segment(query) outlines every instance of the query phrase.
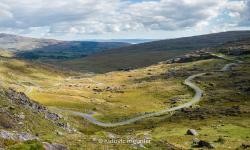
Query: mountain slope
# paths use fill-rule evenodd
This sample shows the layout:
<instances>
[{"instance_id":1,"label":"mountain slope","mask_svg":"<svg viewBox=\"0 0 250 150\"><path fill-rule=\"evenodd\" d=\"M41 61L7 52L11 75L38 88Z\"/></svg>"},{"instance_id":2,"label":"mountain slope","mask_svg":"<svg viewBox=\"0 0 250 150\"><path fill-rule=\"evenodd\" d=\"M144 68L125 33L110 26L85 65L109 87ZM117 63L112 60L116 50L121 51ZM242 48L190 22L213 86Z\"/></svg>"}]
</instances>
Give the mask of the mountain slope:
<instances>
[{"instance_id":1,"label":"mountain slope","mask_svg":"<svg viewBox=\"0 0 250 150\"><path fill-rule=\"evenodd\" d=\"M102 51L107 49L116 48L129 45L128 43L118 42L102 42L80 41L61 41L49 39L39 39L19 36L15 35L5 34L0 34L0 49L3 49L11 51L15 53L17 57L20 57L28 59L36 59L41 58L46 59L50 58L51 59L56 59L77 58L81 57L97 52Z\"/></svg>"},{"instance_id":2,"label":"mountain slope","mask_svg":"<svg viewBox=\"0 0 250 150\"><path fill-rule=\"evenodd\" d=\"M116 48L129 45L130 44L118 42L95 42L75 41L65 41L53 45L49 45L44 47L38 48L31 51L25 51L17 52L15 55L22 58L29 59L56 59L72 59L84 57L91 54L107 50L108 49Z\"/></svg>"},{"instance_id":3,"label":"mountain slope","mask_svg":"<svg viewBox=\"0 0 250 150\"><path fill-rule=\"evenodd\" d=\"M50 39L39 39L27 37L25 37L14 35L2 33L0 33L0 48L3 49L13 51L22 51L31 50L44 47L47 46L57 44L62 42L63 41L59 41Z\"/></svg>"},{"instance_id":4,"label":"mountain slope","mask_svg":"<svg viewBox=\"0 0 250 150\"><path fill-rule=\"evenodd\" d=\"M80 59L70 60L59 62L50 61L49 63L56 65L60 64L64 67L79 71L89 71L101 73L106 72L117 70L123 68L137 68L151 65L164 60L178 56L182 55L188 52L205 48L217 46L230 41L236 41L241 39L250 38L250 31L232 31L230 32L225 32L205 35L189 37L180 38L167 40L163 40L146 43L128 46L115 49L108 50L103 52L94 54Z\"/></svg>"},{"instance_id":5,"label":"mountain slope","mask_svg":"<svg viewBox=\"0 0 250 150\"><path fill-rule=\"evenodd\" d=\"M157 150L166 149L193 149L206 148L201 145L197 145L197 141L204 141L211 144L217 149L236 149L241 147L250 145L249 140L250 115L249 86L250 68L249 64L250 60L250 39L242 41L229 42L224 45L207 50L213 54L201 51L180 57L186 61L164 62L148 67L127 71L120 71L97 75L73 74L58 71L20 60L14 59L10 57L0 57L0 85L6 89L12 88L19 93L12 90L0 90L0 136L2 129L5 132L19 131L16 133L26 132L32 135L36 135L43 141L62 144L70 149L100 149L104 146L120 150L126 150L144 147L147 149ZM109 123L121 121L168 108L179 106L189 101L193 94L191 90L182 83L188 76L199 73L207 73L202 76L196 78L192 81L205 92L202 99L198 104L166 115L145 119L125 126L110 128L102 128L94 125L82 118L70 113L70 110L91 114L98 120ZM27 98L27 96L47 107L51 112L55 112L64 118L63 119L79 132L69 133L57 126L52 122L44 118L45 114L43 112L37 113L27 109L18 103L9 103L16 101L16 97ZM146 144L137 145L133 143L123 144L110 144L102 143L102 140L114 139L127 139L128 137L132 139L141 140L150 139L150 143ZM0 138L0 147L9 148L8 140ZM219 71L227 64L240 62L239 61L243 62L230 67L225 71ZM186 135L188 129L193 129L197 131L198 136ZM199 57L204 52L211 55L210 57ZM221 59L221 57L211 57L212 56L223 56L228 59ZM20 92L26 93L26 96Z\"/></svg>"}]
</instances>

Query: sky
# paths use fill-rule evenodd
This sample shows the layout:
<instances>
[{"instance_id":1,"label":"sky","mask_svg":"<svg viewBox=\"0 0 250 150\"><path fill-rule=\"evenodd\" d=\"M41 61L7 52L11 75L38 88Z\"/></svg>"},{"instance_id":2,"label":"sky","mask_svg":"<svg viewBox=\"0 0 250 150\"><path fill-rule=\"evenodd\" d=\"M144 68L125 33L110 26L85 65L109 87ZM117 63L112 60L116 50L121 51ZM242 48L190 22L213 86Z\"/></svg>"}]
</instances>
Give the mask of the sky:
<instances>
[{"instance_id":1,"label":"sky","mask_svg":"<svg viewBox=\"0 0 250 150\"><path fill-rule=\"evenodd\" d=\"M250 30L250 0L0 0L0 33L7 33L40 38L51 38L63 40L76 40L99 39L165 39L188 36L235 30Z\"/></svg>"}]
</instances>

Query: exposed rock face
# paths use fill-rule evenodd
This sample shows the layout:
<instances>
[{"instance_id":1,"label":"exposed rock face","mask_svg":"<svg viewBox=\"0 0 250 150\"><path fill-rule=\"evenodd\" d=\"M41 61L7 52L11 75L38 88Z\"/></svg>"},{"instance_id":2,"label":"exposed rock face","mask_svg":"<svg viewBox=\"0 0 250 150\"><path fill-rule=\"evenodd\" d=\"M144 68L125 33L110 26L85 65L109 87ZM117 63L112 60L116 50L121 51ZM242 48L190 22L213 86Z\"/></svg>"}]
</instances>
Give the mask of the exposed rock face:
<instances>
[{"instance_id":1,"label":"exposed rock face","mask_svg":"<svg viewBox=\"0 0 250 150\"><path fill-rule=\"evenodd\" d=\"M8 89L10 90L7 90L6 94L8 97L12 102L13 103L20 105L22 105L26 107L30 108L39 112L43 112L47 111L46 107L43 106L29 99L24 93L20 92L16 92L16 91L12 89Z\"/></svg>"},{"instance_id":2,"label":"exposed rock face","mask_svg":"<svg viewBox=\"0 0 250 150\"><path fill-rule=\"evenodd\" d=\"M12 140L17 141L24 141L33 140L37 140L38 138L38 137L30 135L31 134L25 133L21 133L11 132L3 130L4 131L0 131L0 137L4 139Z\"/></svg>"},{"instance_id":3,"label":"exposed rock face","mask_svg":"<svg viewBox=\"0 0 250 150\"><path fill-rule=\"evenodd\" d=\"M198 50L200 51L197 51L187 54L183 56L178 57L171 59L170 59L165 62L169 64L176 63L182 63L194 61L208 59L215 58L215 56L209 55L211 54L203 50Z\"/></svg>"},{"instance_id":4,"label":"exposed rock face","mask_svg":"<svg viewBox=\"0 0 250 150\"><path fill-rule=\"evenodd\" d=\"M43 143L45 150L68 150L67 147L66 147L63 145L55 143L49 144L51 143L44 142Z\"/></svg>"},{"instance_id":5,"label":"exposed rock face","mask_svg":"<svg viewBox=\"0 0 250 150\"><path fill-rule=\"evenodd\" d=\"M1 131L0 132L0 138L6 139L9 140L17 141L21 142L33 140L38 140L40 141L38 137L32 135L27 133L19 133L12 131L13 132L3 130ZM46 142L43 142L43 145L46 150L69 150L65 146L60 144L54 143L51 144Z\"/></svg>"},{"instance_id":6,"label":"exposed rock face","mask_svg":"<svg viewBox=\"0 0 250 150\"><path fill-rule=\"evenodd\" d=\"M44 118L52 121L57 125L60 127L61 127L70 132L74 132L77 131L69 126L69 125L59 121L63 117L55 113L50 112L46 107L36 102L35 102L25 95L24 93L20 92L16 92L16 91L12 89L8 89L10 90L7 90L6 94L10 101L15 104L24 106L25 107L29 109L33 109L31 110L38 113L44 113ZM21 115L16 116L21 119L25 119L25 117L23 114L19 114Z\"/></svg>"},{"instance_id":7,"label":"exposed rock face","mask_svg":"<svg viewBox=\"0 0 250 150\"><path fill-rule=\"evenodd\" d=\"M50 113L52 112L48 113L45 113L45 117L46 119L50 119L56 121L60 119L60 116L58 114L54 113Z\"/></svg>"}]
</instances>

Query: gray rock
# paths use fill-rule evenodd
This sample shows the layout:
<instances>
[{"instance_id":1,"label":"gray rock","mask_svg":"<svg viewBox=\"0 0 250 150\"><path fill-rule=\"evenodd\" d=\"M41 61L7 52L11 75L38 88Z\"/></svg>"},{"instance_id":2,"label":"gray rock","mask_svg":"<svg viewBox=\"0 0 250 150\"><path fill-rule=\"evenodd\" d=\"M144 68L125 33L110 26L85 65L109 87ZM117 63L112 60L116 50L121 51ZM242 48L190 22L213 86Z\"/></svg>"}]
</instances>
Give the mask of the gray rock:
<instances>
[{"instance_id":1,"label":"gray rock","mask_svg":"<svg viewBox=\"0 0 250 150\"><path fill-rule=\"evenodd\" d=\"M62 117L62 115L59 115L55 113L50 112L46 107L32 100L27 96L24 93L20 92L16 92L16 91L12 89L8 89L10 90L7 90L6 95L7 95L9 100L13 103L19 105L26 107L24 108L32 109L32 111L40 113L44 113L45 118L50 120L57 125L71 132L75 132L76 130L67 125L63 124L64 123L59 123L59 121ZM21 119L25 119L25 118L24 114L20 114L22 115L17 115L17 117Z\"/></svg>"},{"instance_id":2,"label":"gray rock","mask_svg":"<svg viewBox=\"0 0 250 150\"><path fill-rule=\"evenodd\" d=\"M52 143L43 142L43 147L44 145L45 150L68 150L68 148L61 144L54 143L50 144Z\"/></svg>"},{"instance_id":3,"label":"gray rock","mask_svg":"<svg viewBox=\"0 0 250 150\"><path fill-rule=\"evenodd\" d=\"M19 113L21 114L17 115L18 118L24 120L25 119L25 115L23 113Z\"/></svg>"},{"instance_id":4,"label":"gray rock","mask_svg":"<svg viewBox=\"0 0 250 150\"><path fill-rule=\"evenodd\" d=\"M58 115L54 113L49 112L45 113L45 118L48 119L55 121L59 120L60 119L59 115Z\"/></svg>"},{"instance_id":5,"label":"gray rock","mask_svg":"<svg viewBox=\"0 0 250 150\"><path fill-rule=\"evenodd\" d=\"M214 145L206 141L200 140L197 145L197 147L205 147L210 149L214 149L215 148Z\"/></svg>"},{"instance_id":6,"label":"gray rock","mask_svg":"<svg viewBox=\"0 0 250 150\"><path fill-rule=\"evenodd\" d=\"M244 143L242 143L241 148L244 149L250 149L250 144Z\"/></svg>"},{"instance_id":7,"label":"gray rock","mask_svg":"<svg viewBox=\"0 0 250 150\"><path fill-rule=\"evenodd\" d=\"M18 125L24 125L24 123L22 122L18 122Z\"/></svg>"},{"instance_id":8,"label":"gray rock","mask_svg":"<svg viewBox=\"0 0 250 150\"><path fill-rule=\"evenodd\" d=\"M107 133L107 137L110 139L116 139L117 137L118 136L112 133Z\"/></svg>"},{"instance_id":9,"label":"gray rock","mask_svg":"<svg viewBox=\"0 0 250 150\"><path fill-rule=\"evenodd\" d=\"M62 136L64 134L62 132L58 131L56 133L57 135Z\"/></svg>"},{"instance_id":10,"label":"gray rock","mask_svg":"<svg viewBox=\"0 0 250 150\"><path fill-rule=\"evenodd\" d=\"M9 100L15 103L16 104L24 106L35 110L39 112L43 112L47 111L47 108L33 101L23 93L21 92L16 92L15 90L11 89L9 89L6 93L7 97L8 95Z\"/></svg>"},{"instance_id":11,"label":"gray rock","mask_svg":"<svg viewBox=\"0 0 250 150\"><path fill-rule=\"evenodd\" d=\"M133 144L134 148L137 149L141 149L146 147L141 143L135 143L137 144Z\"/></svg>"},{"instance_id":12,"label":"gray rock","mask_svg":"<svg viewBox=\"0 0 250 150\"><path fill-rule=\"evenodd\" d=\"M196 130L192 129L188 129L186 134L188 135L192 135L197 136L198 134L198 132Z\"/></svg>"},{"instance_id":13,"label":"gray rock","mask_svg":"<svg viewBox=\"0 0 250 150\"><path fill-rule=\"evenodd\" d=\"M27 133L22 133L17 135L19 140L21 141L25 141L38 139L38 138Z\"/></svg>"},{"instance_id":14,"label":"gray rock","mask_svg":"<svg viewBox=\"0 0 250 150\"><path fill-rule=\"evenodd\" d=\"M74 133L78 131L75 129L76 128L71 127L69 123L58 122L57 125L67 131L71 133Z\"/></svg>"},{"instance_id":15,"label":"gray rock","mask_svg":"<svg viewBox=\"0 0 250 150\"><path fill-rule=\"evenodd\" d=\"M5 113L7 111L6 108L0 108L0 113Z\"/></svg>"},{"instance_id":16,"label":"gray rock","mask_svg":"<svg viewBox=\"0 0 250 150\"><path fill-rule=\"evenodd\" d=\"M27 133L20 133L7 131L3 130L4 131L0 131L0 137L4 139L7 139L17 141L25 141L38 139L37 137Z\"/></svg>"}]
</instances>

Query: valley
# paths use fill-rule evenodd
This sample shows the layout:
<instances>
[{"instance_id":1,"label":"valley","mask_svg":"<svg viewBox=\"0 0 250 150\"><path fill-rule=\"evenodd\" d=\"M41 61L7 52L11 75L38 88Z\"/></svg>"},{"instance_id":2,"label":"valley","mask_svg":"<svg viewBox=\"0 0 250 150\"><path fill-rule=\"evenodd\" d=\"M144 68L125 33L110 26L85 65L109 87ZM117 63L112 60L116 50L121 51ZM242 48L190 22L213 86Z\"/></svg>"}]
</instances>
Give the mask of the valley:
<instances>
[{"instance_id":1,"label":"valley","mask_svg":"<svg viewBox=\"0 0 250 150\"><path fill-rule=\"evenodd\" d=\"M155 63L144 64L135 68L130 65L126 66L119 65L115 68L124 68L104 73L97 73L67 69L61 69L60 64L56 67L50 67L33 60L17 58L13 52L6 50L0 50L0 75L1 101L0 130L15 131L28 133L40 138L31 142L17 141L0 137L0 146L9 149L20 149L33 144L43 149L41 145L45 142L52 144L59 143L71 149L150 149L154 150L165 149L196 149L212 147L218 149L240 149L249 144L250 126L250 103L249 98L250 64L250 40L247 38L243 40L238 40L207 48L201 47L186 51L175 51L160 53L162 60ZM8 91L11 90L24 93L30 99L46 107L49 111L59 115L59 119L55 121L44 117L48 111L40 112L31 108L24 107L18 103L13 103L14 99L23 100L23 96L17 93ZM129 143L118 144L101 142L109 139L149 139L150 143ZM194 129L199 134L191 135L187 134L188 129ZM200 145L200 141L205 141L211 145ZM95 57L98 53L87 57ZM101 58L98 63L106 60ZM64 125L58 126L58 121ZM22 113L26 117L19 117ZM106 62L101 65L108 66ZM109 53L108 50L101 53Z\"/></svg>"}]
</instances>

